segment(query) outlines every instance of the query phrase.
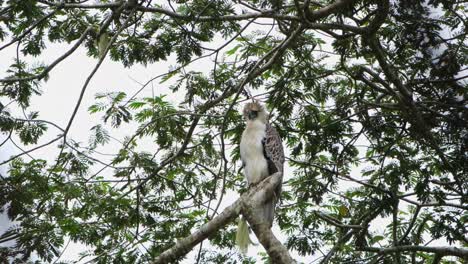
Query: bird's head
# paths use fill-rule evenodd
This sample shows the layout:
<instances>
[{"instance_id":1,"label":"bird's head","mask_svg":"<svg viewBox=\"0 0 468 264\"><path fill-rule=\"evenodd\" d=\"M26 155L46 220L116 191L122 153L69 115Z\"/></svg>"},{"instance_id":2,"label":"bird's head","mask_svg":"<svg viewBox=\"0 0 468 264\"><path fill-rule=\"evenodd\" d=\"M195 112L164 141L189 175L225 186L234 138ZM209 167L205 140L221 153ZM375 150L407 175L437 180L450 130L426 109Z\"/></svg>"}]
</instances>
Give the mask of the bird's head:
<instances>
[{"instance_id":1,"label":"bird's head","mask_svg":"<svg viewBox=\"0 0 468 264\"><path fill-rule=\"evenodd\" d=\"M244 108L243 113L245 119L252 122L258 120L264 123L267 123L268 115L265 109L259 102L255 100L255 101L247 103Z\"/></svg>"}]
</instances>

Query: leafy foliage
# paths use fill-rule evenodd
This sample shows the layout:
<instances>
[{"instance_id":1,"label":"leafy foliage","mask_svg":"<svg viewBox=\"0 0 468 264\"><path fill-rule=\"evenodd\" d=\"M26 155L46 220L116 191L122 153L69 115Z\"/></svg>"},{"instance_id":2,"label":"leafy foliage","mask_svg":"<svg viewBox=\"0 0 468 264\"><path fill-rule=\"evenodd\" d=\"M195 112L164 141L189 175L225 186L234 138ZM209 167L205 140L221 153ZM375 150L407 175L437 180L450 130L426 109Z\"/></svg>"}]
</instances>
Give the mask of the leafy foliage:
<instances>
[{"instance_id":1,"label":"leafy foliage","mask_svg":"<svg viewBox=\"0 0 468 264\"><path fill-rule=\"evenodd\" d=\"M243 128L239 105L251 95L263 101L271 112L270 120L278 129L288 153L288 167L276 223L285 237L284 244L292 251L308 259L323 255L322 262L424 263L442 258L442 263L461 261L447 252L431 252L425 245L435 240L447 243L450 248L467 247L468 107L466 24L466 5L458 1L372 1L294 1L258 0L245 2L216 0L170 1L164 6L148 0L132 1L0 1L0 51L15 43L18 52L0 83L0 130L9 141L40 148L52 125L62 133L48 145L60 140L58 155L37 159L26 157L27 151L2 162L9 167L6 175L0 175L0 211L17 223L0 235L0 243L14 241L14 246L0 246L0 259L24 263L34 254L47 263L57 259L68 240L88 245L92 250L81 253L99 263L136 263L149 262L218 214L226 197L247 189L240 168L238 145ZM150 67L156 62L172 60L177 63L168 73L150 80L183 97L181 101L171 101L167 95L143 96L126 91L98 93L87 111L99 120L91 129L88 143L74 142L68 135L74 115L65 129L38 117L39 113L30 110L31 100L46 90L49 73L79 46L96 59L107 56L127 67L140 64ZM234 246L235 223L218 232L193 253L200 263L254 263L256 259L240 256ZM52 43L68 43L70 47L63 56L45 66L40 57ZM124 140L115 139L113 130L130 127ZM108 159L103 158L99 151L111 146L118 150ZM416 250L378 251L405 246L422 246ZM210 63L211 67L206 71L198 65ZM270 261L263 252L257 258Z\"/></svg>"}]
</instances>

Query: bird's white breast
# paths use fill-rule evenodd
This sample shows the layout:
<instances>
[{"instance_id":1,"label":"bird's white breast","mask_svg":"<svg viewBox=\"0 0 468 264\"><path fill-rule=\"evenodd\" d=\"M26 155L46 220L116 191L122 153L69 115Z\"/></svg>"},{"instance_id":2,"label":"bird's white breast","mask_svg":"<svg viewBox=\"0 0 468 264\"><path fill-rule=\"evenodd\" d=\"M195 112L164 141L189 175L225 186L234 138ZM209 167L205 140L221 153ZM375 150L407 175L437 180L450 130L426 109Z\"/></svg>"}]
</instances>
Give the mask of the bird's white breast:
<instances>
[{"instance_id":1,"label":"bird's white breast","mask_svg":"<svg viewBox=\"0 0 468 264\"><path fill-rule=\"evenodd\" d=\"M262 140L265 136L266 125L260 121L256 120L257 121L248 122L247 126L242 135L240 146L240 154L245 166L244 171L246 178L249 184L256 183L260 181L268 175L268 168L267 161L264 156Z\"/></svg>"}]
</instances>

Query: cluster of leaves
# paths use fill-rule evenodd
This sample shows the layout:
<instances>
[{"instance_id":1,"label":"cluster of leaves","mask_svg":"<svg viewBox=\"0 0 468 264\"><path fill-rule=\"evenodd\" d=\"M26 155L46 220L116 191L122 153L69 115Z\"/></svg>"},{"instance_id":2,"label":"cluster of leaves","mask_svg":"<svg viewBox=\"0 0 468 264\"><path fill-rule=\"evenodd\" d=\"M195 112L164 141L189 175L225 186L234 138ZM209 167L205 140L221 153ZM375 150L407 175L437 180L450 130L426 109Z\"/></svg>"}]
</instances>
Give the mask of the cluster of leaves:
<instances>
[{"instance_id":1,"label":"cluster of leaves","mask_svg":"<svg viewBox=\"0 0 468 264\"><path fill-rule=\"evenodd\" d=\"M50 42L84 44L90 57L100 57L109 45L109 57L127 67L137 64L148 65L174 56L178 66L161 78L161 84L184 97L180 102L172 102L165 96L129 97L125 91L98 94L87 111L102 120L91 129L88 145L74 143L64 135L58 156L43 160L19 158L10 161L7 175L0 175L0 211L18 223L0 236L0 242L16 241L13 247L0 247L0 257L21 262L36 254L46 262L58 257L68 240L88 245L92 250L82 253L100 263L123 263L148 262L218 214L226 193L241 192L246 188L239 166L238 145L243 128L237 104L252 92L266 104L271 113L270 118L283 139L289 165L276 221L286 237L286 247L308 258L325 250L323 260L337 263L367 261L394 263L415 263L439 258L425 251L376 254L374 249L396 246L423 245L424 241L440 239L456 246L467 246L466 234L468 174L468 86L462 74L468 63L464 6L456 1L351 1L349 6L316 21L306 19L307 14L334 1L315 1L304 9L300 1L261 0L247 3L201 0L169 2L169 8L144 0L120 9L125 2L99 1L105 6L77 8L78 3L43 1L0 1L0 40L4 41L9 33L23 56L39 56ZM0 97L27 111L31 97L38 94L50 71L60 60L48 66L32 67L22 60L19 52L5 78L0 80ZM23 145L38 144L50 124L33 112L23 119L15 117L15 111L0 102L0 131L11 137L18 137ZM197 255L199 263L254 263L253 259L241 257L234 247L234 223L209 238L209 247L200 248ZM206 63L206 58L215 59L209 72L185 67L198 60ZM117 144L118 151L107 160L98 155L100 149ZM124 141L116 141L111 132L130 128ZM302 30L283 50L281 46L298 27ZM260 23L242 12L244 8L261 15ZM251 91L239 89L245 77ZM383 231L375 227L379 221L388 223ZM210 48L219 41L222 48ZM385 17L374 29L379 16ZM254 75L262 65L268 66ZM370 28L360 31L351 28Z\"/></svg>"}]
</instances>

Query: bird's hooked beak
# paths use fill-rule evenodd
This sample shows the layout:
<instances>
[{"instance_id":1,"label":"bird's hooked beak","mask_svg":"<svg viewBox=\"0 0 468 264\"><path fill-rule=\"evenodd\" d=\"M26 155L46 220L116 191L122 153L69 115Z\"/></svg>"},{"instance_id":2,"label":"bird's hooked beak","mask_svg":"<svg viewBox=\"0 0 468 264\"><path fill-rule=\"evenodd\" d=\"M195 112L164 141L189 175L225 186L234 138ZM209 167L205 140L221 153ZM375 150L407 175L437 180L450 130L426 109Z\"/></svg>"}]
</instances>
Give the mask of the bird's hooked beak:
<instances>
[{"instance_id":1,"label":"bird's hooked beak","mask_svg":"<svg viewBox=\"0 0 468 264\"><path fill-rule=\"evenodd\" d=\"M249 120L253 120L253 119L257 118L258 114L258 111L250 111L248 114L248 118Z\"/></svg>"}]
</instances>

